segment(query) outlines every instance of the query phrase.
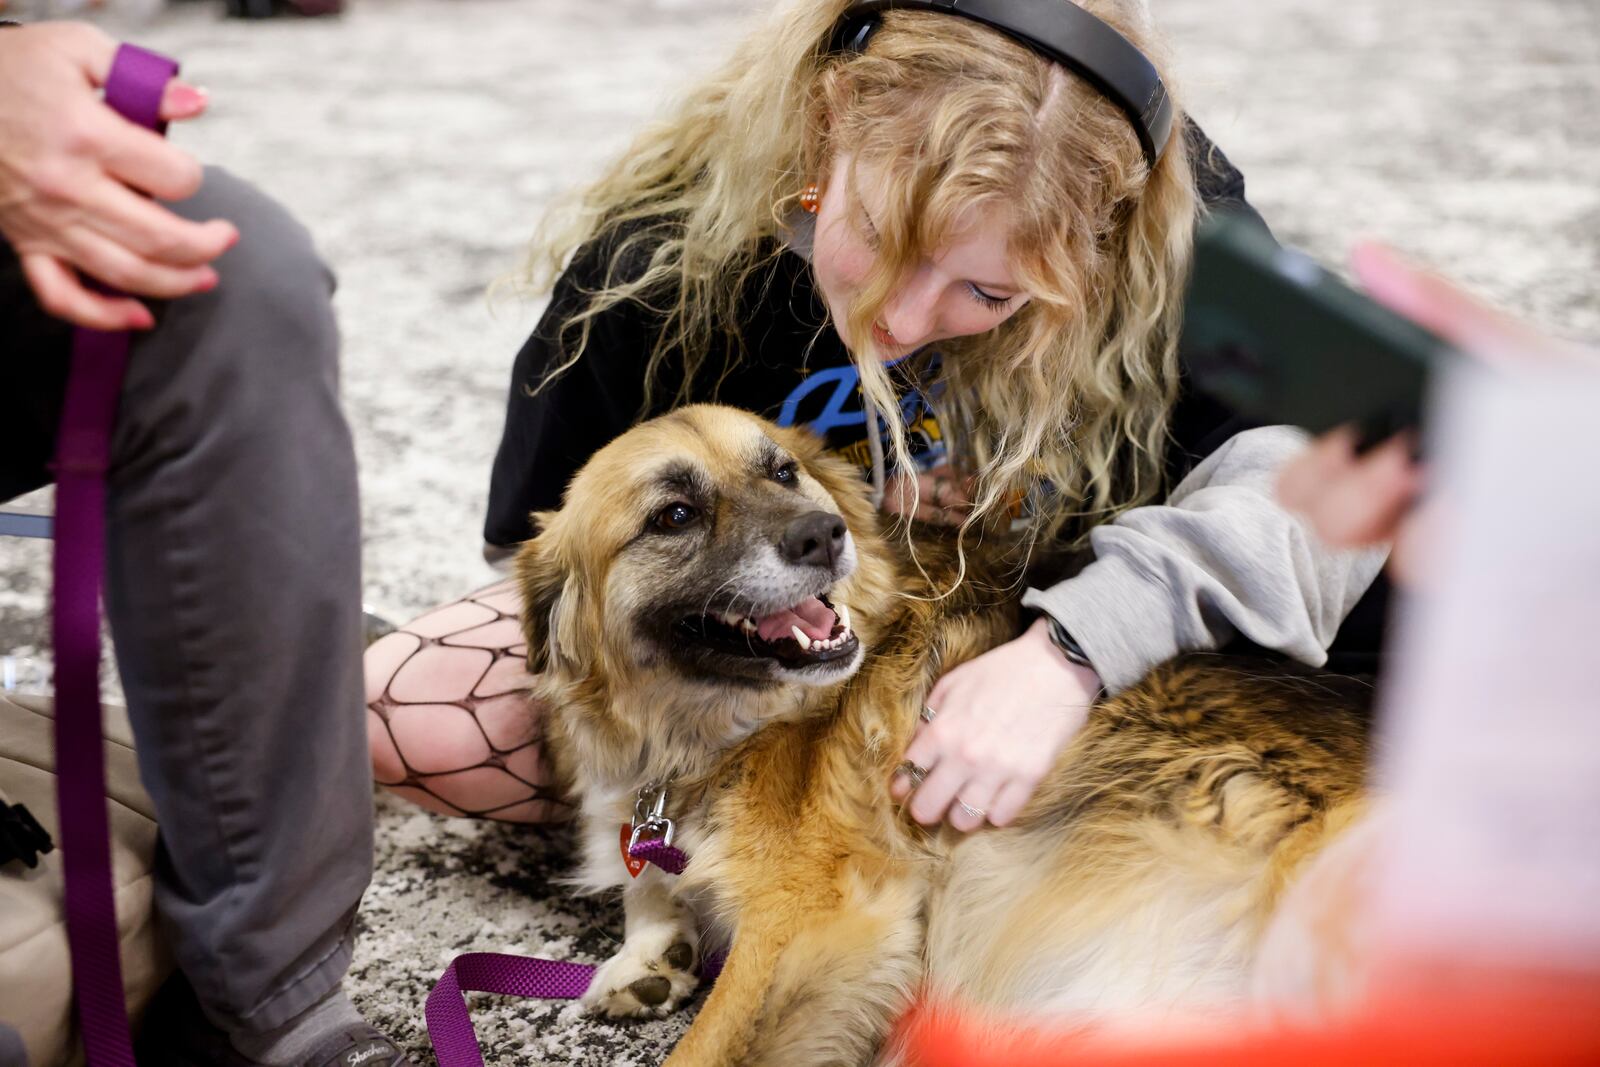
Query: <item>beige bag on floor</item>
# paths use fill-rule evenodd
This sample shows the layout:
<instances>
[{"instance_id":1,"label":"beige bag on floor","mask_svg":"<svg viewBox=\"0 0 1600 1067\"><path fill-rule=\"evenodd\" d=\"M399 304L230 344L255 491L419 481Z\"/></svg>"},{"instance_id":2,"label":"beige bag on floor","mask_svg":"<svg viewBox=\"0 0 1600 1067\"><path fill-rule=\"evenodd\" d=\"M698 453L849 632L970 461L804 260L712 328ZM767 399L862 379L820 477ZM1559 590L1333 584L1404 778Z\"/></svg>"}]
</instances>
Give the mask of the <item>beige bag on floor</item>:
<instances>
[{"instance_id":1,"label":"beige bag on floor","mask_svg":"<svg viewBox=\"0 0 1600 1067\"><path fill-rule=\"evenodd\" d=\"M16 860L0 867L0 1021L19 1031L32 1067L60 1067L82 1062L71 1007L71 973L63 907L62 857L58 847L31 869ZM154 855L157 835L152 803L140 784L126 712L117 706L104 707L106 768L111 844L123 976L130 1017L136 1020L173 965L156 937L152 904ZM48 699L0 694L0 801L23 804L59 844L59 825L56 813L52 705Z\"/></svg>"}]
</instances>

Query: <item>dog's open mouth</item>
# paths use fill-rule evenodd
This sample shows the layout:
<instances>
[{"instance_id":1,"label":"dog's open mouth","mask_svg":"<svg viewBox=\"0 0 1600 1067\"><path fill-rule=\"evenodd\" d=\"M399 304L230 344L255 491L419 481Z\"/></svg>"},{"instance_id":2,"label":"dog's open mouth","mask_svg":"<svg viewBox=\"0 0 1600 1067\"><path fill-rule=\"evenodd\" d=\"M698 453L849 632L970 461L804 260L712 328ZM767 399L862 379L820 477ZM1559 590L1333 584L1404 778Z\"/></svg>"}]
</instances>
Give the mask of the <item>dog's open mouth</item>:
<instances>
[{"instance_id":1,"label":"dog's open mouth","mask_svg":"<svg viewBox=\"0 0 1600 1067\"><path fill-rule=\"evenodd\" d=\"M693 616L679 620L676 627L684 637L713 650L740 657L774 660L785 666L799 668L827 663L853 656L860 644L852 629L848 606L841 604L836 609L824 596L809 597L797 604L763 616L751 616L722 612Z\"/></svg>"}]
</instances>

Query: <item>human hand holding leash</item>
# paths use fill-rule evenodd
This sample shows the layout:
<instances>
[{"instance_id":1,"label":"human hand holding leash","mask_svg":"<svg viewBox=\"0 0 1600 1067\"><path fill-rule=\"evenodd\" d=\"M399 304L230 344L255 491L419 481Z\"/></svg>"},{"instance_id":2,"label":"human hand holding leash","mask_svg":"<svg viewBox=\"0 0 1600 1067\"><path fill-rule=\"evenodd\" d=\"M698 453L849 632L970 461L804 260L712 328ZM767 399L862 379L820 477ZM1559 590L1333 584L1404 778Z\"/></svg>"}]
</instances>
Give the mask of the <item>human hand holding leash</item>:
<instances>
[{"instance_id":1,"label":"human hand holding leash","mask_svg":"<svg viewBox=\"0 0 1600 1067\"><path fill-rule=\"evenodd\" d=\"M1071 663L1050 640L1045 619L1039 619L1021 636L947 672L933 687L916 734L904 758L921 776L907 767L892 780L891 793L897 801L910 797L910 813L918 822L931 826L946 818L954 828L966 832L988 823L1002 827L1017 817L1070 740L1081 730L1101 682L1093 669Z\"/></svg>"},{"instance_id":2,"label":"human hand holding leash","mask_svg":"<svg viewBox=\"0 0 1600 1067\"><path fill-rule=\"evenodd\" d=\"M147 329L155 324L150 311L134 298L103 295L86 286L77 271L136 296L169 299L214 288L218 276L208 264L237 242L239 232L226 220L195 222L181 219L150 199L183 200L201 187L201 164L156 134L120 117L99 98L118 43L88 24L61 22L0 29L0 171L0 232L17 252L29 284L46 312L77 325L102 330ZM208 105L203 91L174 79L164 95L160 116L167 121L197 118Z\"/></svg>"}]
</instances>

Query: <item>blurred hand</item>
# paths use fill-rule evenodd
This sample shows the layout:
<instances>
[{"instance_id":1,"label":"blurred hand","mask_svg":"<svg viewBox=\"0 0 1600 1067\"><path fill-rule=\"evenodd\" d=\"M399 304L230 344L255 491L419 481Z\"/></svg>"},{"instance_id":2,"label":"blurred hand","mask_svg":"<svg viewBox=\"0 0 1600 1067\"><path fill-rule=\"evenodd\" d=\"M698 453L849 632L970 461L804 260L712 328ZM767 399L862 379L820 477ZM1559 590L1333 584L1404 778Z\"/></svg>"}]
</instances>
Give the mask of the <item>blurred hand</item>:
<instances>
[{"instance_id":1,"label":"blurred hand","mask_svg":"<svg viewBox=\"0 0 1600 1067\"><path fill-rule=\"evenodd\" d=\"M1332 546L1350 548L1393 541L1390 569L1401 582L1417 578L1418 544L1427 540L1426 530L1432 521L1428 507L1417 507L1426 472L1411 458L1415 445L1410 435L1401 435L1359 456L1356 431L1345 427L1321 436L1281 472L1277 494L1285 507L1303 514L1322 539ZM1374 243L1357 246L1351 258L1357 279L1374 299L1444 338L1463 351L1498 365L1572 359L1578 350L1567 343L1551 339L1485 305L1447 281L1407 265L1391 251Z\"/></svg>"},{"instance_id":2,"label":"blurred hand","mask_svg":"<svg viewBox=\"0 0 1600 1067\"><path fill-rule=\"evenodd\" d=\"M891 795L898 801L910 796L910 813L918 822L931 826L946 818L958 831L972 831L986 822L1002 827L1017 817L1070 740L1079 732L1102 685L1094 670L1073 665L1049 639L1046 620L1039 619L1021 636L957 667L940 678L926 701L934 713L933 722L921 722L904 758L929 772L919 787L902 772L891 781Z\"/></svg>"},{"instance_id":3,"label":"blurred hand","mask_svg":"<svg viewBox=\"0 0 1600 1067\"><path fill-rule=\"evenodd\" d=\"M958 477L951 466L941 466L917 475L915 479L898 472L886 482L882 509L891 514L907 515L924 522L955 526L963 522L971 508L971 481ZM913 485L917 491L914 500Z\"/></svg>"},{"instance_id":4,"label":"blurred hand","mask_svg":"<svg viewBox=\"0 0 1600 1067\"><path fill-rule=\"evenodd\" d=\"M1427 522L1416 523L1417 503L1425 480L1422 468L1412 460L1413 439L1410 434L1399 435L1362 455L1357 454L1358 433L1347 426L1320 436L1281 472L1277 489L1280 503L1305 517L1324 543L1337 548L1353 548L1392 541L1393 545L1387 566L1400 582L1415 580L1416 530Z\"/></svg>"},{"instance_id":5,"label":"blurred hand","mask_svg":"<svg viewBox=\"0 0 1600 1067\"><path fill-rule=\"evenodd\" d=\"M17 252L29 284L46 312L78 325L104 330L147 329L155 323L148 309L134 299L104 296L84 287L77 270L133 295L169 299L214 288L218 276L208 264L237 241L238 231L227 221L192 222L179 217L144 196L177 201L195 194L202 181L200 163L156 134L123 119L99 98L118 43L88 24L60 22L0 29L0 212L0 232ZM202 115L208 103L202 90L174 79L164 97L160 114L170 122Z\"/></svg>"}]
</instances>

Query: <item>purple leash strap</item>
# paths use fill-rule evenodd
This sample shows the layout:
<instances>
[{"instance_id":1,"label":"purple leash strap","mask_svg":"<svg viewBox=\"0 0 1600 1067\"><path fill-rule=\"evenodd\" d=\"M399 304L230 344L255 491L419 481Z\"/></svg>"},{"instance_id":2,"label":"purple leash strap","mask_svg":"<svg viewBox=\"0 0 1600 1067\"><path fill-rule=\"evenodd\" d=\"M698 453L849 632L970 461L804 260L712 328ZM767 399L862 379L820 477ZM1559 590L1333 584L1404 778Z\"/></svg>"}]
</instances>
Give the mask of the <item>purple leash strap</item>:
<instances>
[{"instance_id":1,"label":"purple leash strap","mask_svg":"<svg viewBox=\"0 0 1600 1067\"><path fill-rule=\"evenodd\" d=\"M588 988L596 970L595 966L495 953L466 953L455 958L433 988L426 1001L425 1016L428 1034L440 1067L485 1067L463 994L469 990L522 997L573 999L581 997Z\"/></svg>"},{"instance_id":2,"label":"purple leash strap","mask_svg":"<svg viewBox=\"0 0 1600 1067\"><path fill-rule=\"evenodd\" d=\"M426 1025L439 1067L484 1067L484 1062L463 993L483 992L528 998L577 999L587 991L598 968L590 965L497 953L465 953L453 959L427 998L425 1009ZM725 960L721 952L707 957L699 969L703 980L714 982Z\"/></svg>"},{"instance_id":3,"label":"purple leash strap","mask_svg":"<svg viewBox=\"0 0 1600 1067\"><path fill-rule=\"evenodd\" d=\"M584 996L598 968L590 965L495 953L466 953L455 958L432 989L425 1004L426 1027L440 1067L485 1067L483 1059L463 993L483 992L528 998L575 999ZM687 863L687 855L659 838L640 840L628 849L629 856L655 864L672 875L681 874ZM700 970L701 979L714 982L726 959L720 952L703 958Z\"/></svg>"},{"instance_id":4,"label":"purple leash strap","mask_svg":"<svg viewBox=\"0 0 1600 1067\"><path fill-rule=\"evenodd\" d=\"M93 1067L135 1067L119 958L103 756L99 676L100 647L99 606L105 555L105 480L118 402L130 347L129 333L79 329L74 334L71 368L58 433L54 471L56 479L53 639L55 662L57 789L68 937L78 1019L88 1063ZM105 89L106 103L129 119L161 134L160 105L166 84L178 71L177 63L134 46L122 45L115 56Z\"/></svg>"}]
</instances>

